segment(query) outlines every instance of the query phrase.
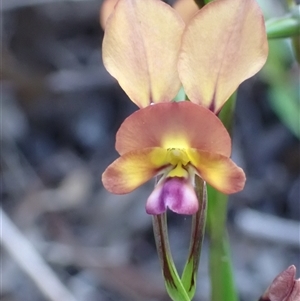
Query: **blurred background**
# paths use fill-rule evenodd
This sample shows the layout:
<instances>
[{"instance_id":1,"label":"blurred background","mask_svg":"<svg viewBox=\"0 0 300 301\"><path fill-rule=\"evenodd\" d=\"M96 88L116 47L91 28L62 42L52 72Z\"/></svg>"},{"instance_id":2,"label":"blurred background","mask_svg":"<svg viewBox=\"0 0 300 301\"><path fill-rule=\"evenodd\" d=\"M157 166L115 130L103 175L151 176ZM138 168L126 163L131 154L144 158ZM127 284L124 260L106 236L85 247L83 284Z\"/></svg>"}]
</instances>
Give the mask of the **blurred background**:
<instances>
[{"instance_id":1,"label":"blurred background","mask_svg":"<svg viewBox=\"0 0 300 301\"><path fill-rule=\"evenodd\" d=\"M1 4L1 117L1 196L2 202L1 301L169 301L166 295L153 237L151 217L144 212L145 201L153 187L152 181L129 195L115 196L105 191L100 180L102 172L117 156L114 146L116 132L123 120L137 108L103 67L101 56L103 31L98 20L102 0L4 0ZM233 160L246 171L247 181L244 191L231 197L228 210L228 224L236 281L241 301L257 300L277 274L292 264L296 264L299 278L300 220L299 67L295 61L291 40L279 40L270 42L270 56L267 64L259 74L241 85L238 95L233 144ZM169 233L175 261L180 268L184 264L189 241L190 218L169 214ZM202 255L195 301L209 301L208 256L208 243L205 239ZM267 17L282 16L287 9L285 1L260 0Z\"/></svg>"}]
</instances>

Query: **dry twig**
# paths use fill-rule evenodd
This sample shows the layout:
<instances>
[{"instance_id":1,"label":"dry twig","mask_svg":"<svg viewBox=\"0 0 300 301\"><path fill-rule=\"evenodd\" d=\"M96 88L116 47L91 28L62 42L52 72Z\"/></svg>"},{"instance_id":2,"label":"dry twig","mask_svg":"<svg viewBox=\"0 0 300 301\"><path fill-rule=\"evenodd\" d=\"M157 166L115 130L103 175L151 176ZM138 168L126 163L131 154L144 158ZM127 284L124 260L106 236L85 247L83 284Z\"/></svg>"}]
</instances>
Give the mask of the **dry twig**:
<instances>
[{"instance_id":1,"label":"dry twig","mask_svg":"<svg viewBox=\"0 0 300 301\"><path fill-rule=\"evenodd\" d=\"M48 300L55 301L76 301L76 299L61 282L44 260L22 233L17 228L3 210L0 207L1 225L1 230L0 241L3 246L19 265L21 269L25 271L28 275L36 284L40 290Z\"/></svg>"}]
</instances>

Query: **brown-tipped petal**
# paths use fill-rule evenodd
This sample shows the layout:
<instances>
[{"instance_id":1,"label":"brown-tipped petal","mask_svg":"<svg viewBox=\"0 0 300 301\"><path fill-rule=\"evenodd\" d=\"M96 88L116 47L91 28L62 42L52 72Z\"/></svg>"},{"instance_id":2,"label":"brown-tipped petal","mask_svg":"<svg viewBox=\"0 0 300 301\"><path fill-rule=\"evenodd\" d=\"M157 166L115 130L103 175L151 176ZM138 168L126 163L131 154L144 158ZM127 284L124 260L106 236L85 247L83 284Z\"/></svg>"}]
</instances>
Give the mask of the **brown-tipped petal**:
<instances>
[{"instance_id":1,"label":"brown-tipped petal","mask_svg":"<svg viewBox=\"0 0 300 301\"><path fill-rule=\"evenodd\" d=\"M107 22L103 44L103 61L106 68L118 81L120 85L134 103L141 107L146 107L152 102L162 102L171 101L178 91L180 87L180 82L177 71L177 65L182 33L184 28L184 23L174 9L160 0L120 0L117 4L113 13Z\"/></svg>"},{"instance_id":2,"label":"brown-tipped petal","mask_svg":"<svg viewBox=\"0 0 300 301\"><path fill-rule=\"evenodd\" d=\"M205 106L209 108L214 112L218 112L223 105L239 85L243 81L257 73L263 66L267 58L268 50L268 46L263 16L260 8L255 0L215 0L202 8L191 21L187 27L183 35L182 45L179 62L179 74L186 93L191 101Z\"/></svg>"},{"instance_id":3,"label":"brown-tipped petal","mask_svg":"<svg viewBox=\"0 0 300 301\"><path fill-rule=\"evenodd\" d=\"M222 123L212 112L205 108L187 101L176 103L165 103L153 105L135 112L126 119L121 126L117 134L116 141L116 149L121 155L131 150L149 147L177 148L182 149L191 147L221 154L225 156L230 156L231 150L231 140L229 135Z\"/></svg>"},{"instance_id":4,"label":"brown-tipped petal","mask_svg":"<svg viewBox=\"0 0 300 301\"><path fill-rule=\"evenodd\" d=\"M229 158L219 154L211 153L196 149L190 149L186 151L191 161L191 164L196 168L197 172L201 178L216 189L223 193L228 194L235 193L241 191L244 187L246 179L245 175L242 169L240 168Z\"/></svg>"},{"instance_id":5,"label":"brown-tipped petal","mask_svg":"<svg viewBox=\"0 0 300 301\"><path fill-rule=\"evenodd\" d=\"M136 150L125 154L113 162L104 172L102 176L102 181L105 188L109 191L115 194L125 194L130 192L137 188L155 176L159 171L165 167L166 161L165 162L167 151L159 148L147 148L149 149Z\"/></svg>"}]
</instances>

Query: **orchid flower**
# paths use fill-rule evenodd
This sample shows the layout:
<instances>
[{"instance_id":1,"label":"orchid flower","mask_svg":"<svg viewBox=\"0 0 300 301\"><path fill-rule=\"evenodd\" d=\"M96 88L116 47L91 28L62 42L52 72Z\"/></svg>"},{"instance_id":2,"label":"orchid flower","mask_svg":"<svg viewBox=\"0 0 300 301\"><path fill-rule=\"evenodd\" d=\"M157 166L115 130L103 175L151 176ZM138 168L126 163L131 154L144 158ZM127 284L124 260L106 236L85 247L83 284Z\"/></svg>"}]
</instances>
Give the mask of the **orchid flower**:
<instances>
[{"instance_id":1,"label":"orchid flower","mask_svg":"<svg viewBox=\"0 0 300 301\"><path fill-rule=\"evenodd\" d=\"M231 139L224 126L215 114L203 107L189 102L180 102L178 103L161 103L136 111L125 120L117 133L116 140L116 148L121 156L108 167L102 176L103 184L107 190L116 194L122 194L129 193L155 176L160 176L158 183L147 201L146 210L148 214L160 214L168 208L177 213L184 214L194 214L198 209L198 201L194 189L194 178L196 174L220 191L228 194L237 192L243 188L245 180L244 172L232 162L229 157L231 152Z\"/></svg>"},{"instance_id":2,"label":"orchid flower","mask_svg":"<svg viewBox=\"0 0 300 301\"><path fill-rule=\"evenodd\" d=\"M216 114L241 82L258 72L265 62L268 50L262 13L254 0L215 0L199 11L187 26L172 7L159 0L119 0L107 23L103 44L103 59L105 67L118 81L131 100L141 108L126 119L121 126L116 136L116 149L121 157L114 161L103 173L102 180L105 188L112 193L119 194L129 193L155 176L159 181L146 203L146 212L155 215L165 212L167 208L179 214L194 214L198 209L198 202L194 189L194 182L196 174L216 189L227 194L235 193L243 189L245 181L245 173L230 160L231 150L231 138ZM171 102L182 85L190 101L176 103Z\"/></svg>"},{"instance_id":3,"label":"orchid flower","mask_svg":"<svg viewBox=\"0 0 300 301\"><path fill-rule=\"evenodd\" d=\"M120 85L134 103L141 108L145 107L153 103L170 102L176 95L182 85L190 101L196 104L200 104L217 113L239 85L243 81L257 73L265 63L268 51L268 46L263 16L261 11L255 0L214 0L200 9L186 26L177 12L171 7L160 0L119 0L114 11L107 21L103 43L103 62L109 73L117 79Z\"/></svg>"}]
</instances>

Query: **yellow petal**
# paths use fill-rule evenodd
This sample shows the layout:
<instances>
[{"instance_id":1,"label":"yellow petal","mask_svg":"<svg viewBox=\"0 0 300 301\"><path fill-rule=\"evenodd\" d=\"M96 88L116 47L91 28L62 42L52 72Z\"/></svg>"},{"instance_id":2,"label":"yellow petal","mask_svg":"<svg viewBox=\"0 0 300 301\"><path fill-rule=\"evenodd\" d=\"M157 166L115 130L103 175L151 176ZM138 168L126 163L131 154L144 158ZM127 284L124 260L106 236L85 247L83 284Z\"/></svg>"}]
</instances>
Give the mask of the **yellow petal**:
<instances>
[{"instance_id":1,"label":"yellow petal","mask_svg":"<svg viewBox=\"0 0 300 301\"><path fill-rule=\"evenodd\" d=\"M104 172L102 176L102 181L105 188L109 191L115 194L125 194L132 191L149 180L157 174L166 166L166 159L167 151L160 148L146 148L148 149L136 150L125 154L113 162Z\"/></svg>"},{"instance_id":2,"label":"yellow petal","mask_svg":"<svg viewBox=\"0 0 300 301\"><path fill-rule=\"evenodd\" d=\"M255 0L216 0L211 2L200 10L191 21L184 32L182 45L179 62L179 74L186 93L192 102L203 105L210 109L214 112L218 112L225 102L243 81L257 73L262 67L266 60L268 52L268 46L263 16L261 10Z\"/></svg>"},{"instance_id":3,"label":"yellow petal","mask_svg":"<svg viewBox=\"0 0 300 301\"><path fill-rule=\"evenodd\" d=\"M159 0L120 0L117 4L113 13L107 22L103 44L103 61L106 68L118 81L120 85L131 99L135 103L140 107L146 107L152 102L163 102L170 101L177 93L180 87L180 82L177 71L177 65L182 33L184 28L184 23L175 10L168 5Z\"/></svg>"},{"instance_id":4,"label":"yellow petal","mask_svg":"<svg viewBox=\"0 0 300 301\"><path fill-rule=\"evenodd\" d=\"M225 156L230 156L231 150L231 140L229 135L219 118L209 110L201 106L192 103L187 101L176 103L164 103L153 105L135 112L126 119L121 126L117 134L116 141L116 149L121 155L135 149L140 149L150 147L176 148L180 149L195 148L211 152L223 154Z\"/></svg>"},{"instance_id":5,"label":"yellow petal","mask_svg":"<svg viewBox=\"0 0 300 301\"><path fill-rule=\"evenodd\" d=\"M216 189L226 194L230 194L235 193L243 189L246 180L245 175L242 169L237 166L231 159L222 155L203 151L195 149L190 149L186 151L191 160L191 164L195 167L200 177Z\"/></svg>"}]
</instances>

